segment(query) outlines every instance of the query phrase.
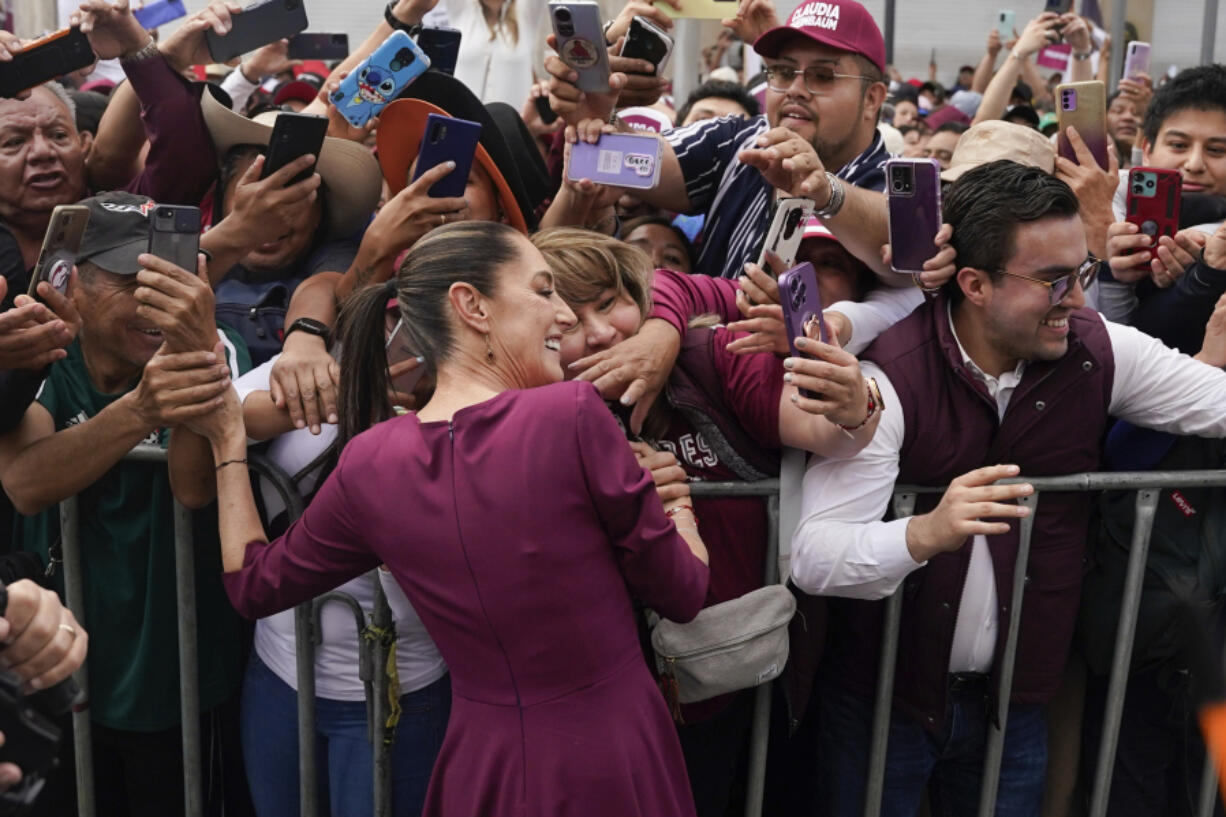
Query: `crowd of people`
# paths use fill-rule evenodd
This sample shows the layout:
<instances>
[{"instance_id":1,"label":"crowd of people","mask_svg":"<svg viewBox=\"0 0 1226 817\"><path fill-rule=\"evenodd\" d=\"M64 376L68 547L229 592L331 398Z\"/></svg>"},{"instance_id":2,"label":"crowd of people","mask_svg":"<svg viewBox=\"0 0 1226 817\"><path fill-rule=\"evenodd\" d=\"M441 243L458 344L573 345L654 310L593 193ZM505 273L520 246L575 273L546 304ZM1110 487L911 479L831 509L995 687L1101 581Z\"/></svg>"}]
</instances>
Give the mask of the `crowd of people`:
<instances>
[{"instance_id":1,"label":"crowd of people","mask_svg":"<svg viewBox=\"0 0 1226 817\"><path fill-rule=\"evenodd\" d=\"M365 40L336 64L291 59L279 39L227 66L211 65L206 33L224 38L243 9L215 0L164 37L143 29L126 2L85 0L70 19L122 81L75 72L0 101L0 515L11 564L36 562L29 581L10 583L3 661L35 692L87 662L96 813L163 817L184 811L175 555L178 508L188 509L194 556L203 791L209 815L298 815L300 741L316 746L320 814L366 817L375 811L364 621L386 597L397 641L386 667L395 720L389 759L395 815L725 816L744 808L756 684L774 680L763 814L862 815L885 601L901 593L902 621L884 774L883 815L976 813L987 738L1002 696L1008 700L996 815L1080 815L1095 767L1134 511L1130 495L1035 494L1029 478L1108 470L1222 469L1226 459L1226 66L1201 64L1155 82L1142 71L1112 82L1106 48L1079 14L1043 12L1014 31L992 30L979 66L963 66L950 86L897 73L873 15L855 0L803 2L783 20L770 0L742 0L703 59L703 81L682 101L650 62L619 55L635 17L671 32L678 1L629 0L607 24L608 91L580 91L578 67L555 53L540 0L392 0ZM1107 810L1113 815L1194 814L1205 755L1194 712L1221 676L1220 635L1226 488L1188 488L1161 493ZM331 95L389 35L451 25L463 34L454 73L424 72L362 128L343 118ZM938 164L943 218L921 272L893 270L886 162L897 155ZM780 200L809 200L795 260L815 269L822 318L787 336L778 256L763 251ZM650 136L658 148L658 181L632 190L571 177L573 152L617 132ZM760 672L733 654L703 682L662 646L663 631L752 643L747 627L774 612L783 657ZM431 196L454 162L417 172L429 116L441 114L481 125L463 195ZM1127 218L1128 167L1175 171L1183 184L1178 232L1157 239ZM1060 133L1055 86L1098 79L1108 87L1106 168L1074 127ZM323 605L315 635L315 735L299 735L295 607L338 589L358 606ZM55 207L76 203L90 215L65 288L31 278ZM160 204L200 208L198 263L186 268L149 252L150 218ZM691 495L691 484L780 478L793 503L775 581L771 524L760 496ZM321 149L265 174L274 124L285 111L328 118ZM62 607L64 535L57 504L75 495L82 576L81 623ZM77 807L70 737L33 814L72 815ZM297 519L278 487L251 467L257 456L282 470L306 505ZM938 486L901 519L889 508L896 484ZM1071 49L1066 71L1044 77L1035 56L1059 42ZM1013 598L1022 519L1033 528L1021 599ZM1011 635L1018 645L1013 681L1002 687L1001 659ZM753 48L764 70L748 77L733 44ZM0 31L0 64L26 44ZM138 446L164 448L166 462L128 456ZM0 763L0 786L17 783L19 769Z\"/></svg>"}]
</instances>

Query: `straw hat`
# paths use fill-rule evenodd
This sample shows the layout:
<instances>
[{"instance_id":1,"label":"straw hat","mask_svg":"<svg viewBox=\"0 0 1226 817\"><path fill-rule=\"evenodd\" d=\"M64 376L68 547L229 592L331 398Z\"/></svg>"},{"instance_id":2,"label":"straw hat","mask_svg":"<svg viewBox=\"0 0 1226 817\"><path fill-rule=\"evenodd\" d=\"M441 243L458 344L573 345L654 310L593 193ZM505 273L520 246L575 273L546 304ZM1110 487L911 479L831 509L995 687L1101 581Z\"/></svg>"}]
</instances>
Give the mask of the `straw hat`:
<instances>
[{"instance_id":1,"label":"straw hat","mask_svg":"<svg viewBox=\"0 0 1226 817\"><path fill-rule=\"evenodd\" d=\"M365 146L348 140L326 137L318 158L316 170L321 177L323 194L326 198L326 216L325 235L329 238L349 236L357 231L368 221L378 202L382 187L378 163ZM277 112L268 112L253 120L237 114L206 89L201 98L203 117L219 157L237 145L268 146Z\"/></svg>"}]
</instances>

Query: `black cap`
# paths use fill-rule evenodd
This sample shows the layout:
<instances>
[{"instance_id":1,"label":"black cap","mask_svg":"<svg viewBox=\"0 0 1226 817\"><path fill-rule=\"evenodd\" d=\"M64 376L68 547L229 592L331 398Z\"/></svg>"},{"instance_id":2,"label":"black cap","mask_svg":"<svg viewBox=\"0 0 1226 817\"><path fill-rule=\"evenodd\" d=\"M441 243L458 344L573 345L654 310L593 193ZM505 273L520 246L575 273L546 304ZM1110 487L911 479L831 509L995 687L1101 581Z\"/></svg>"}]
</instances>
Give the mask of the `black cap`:
<instances>
[{"instance_id":1,"label":"black cap","mask_svg":"<svg viewBox=\"0 0 1226 817\"><path fill-rule=\"evenodd\" d=\"M90 209L90 217L77 256L77 264L88 260L102 269L118 275L136 275L142 267L137 261L137 255L147 252L149 240L149 218L156 206L154 201L144 196L123 192L107 192L79 202Z\"/></svg>"},{"instance_id":2,"label":"black cap","mask_svg":"<svg viewBox=\"0 0 1226 817\"><path fill-rule=\"evenodd\" d=\"M1001 118L1007 121L1012 119L1021 120L1036 130L1039 129L1041 119L1038 113L1031 105L1019 104L1007 108Z\"/></svg>"}]
</instances>

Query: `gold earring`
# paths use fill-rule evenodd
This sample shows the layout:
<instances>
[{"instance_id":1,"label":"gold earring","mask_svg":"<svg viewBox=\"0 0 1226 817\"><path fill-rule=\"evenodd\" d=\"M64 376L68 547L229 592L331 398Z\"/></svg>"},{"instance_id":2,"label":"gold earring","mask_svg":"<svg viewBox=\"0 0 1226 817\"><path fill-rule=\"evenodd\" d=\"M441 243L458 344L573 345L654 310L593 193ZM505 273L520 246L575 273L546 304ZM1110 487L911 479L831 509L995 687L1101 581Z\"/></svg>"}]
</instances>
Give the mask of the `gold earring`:
<instances>
[{"instance_id":1,"label":"gold earring","mask_svg":"<svg viewBox=\"0 0 1226 817\"><path fill-rule=\"evenodd\" d=\"M493 363L495 357L490 338L488 333L484 336L485 338L486 352L487 362L491 364Z\"/></svg>"}]
</instances>

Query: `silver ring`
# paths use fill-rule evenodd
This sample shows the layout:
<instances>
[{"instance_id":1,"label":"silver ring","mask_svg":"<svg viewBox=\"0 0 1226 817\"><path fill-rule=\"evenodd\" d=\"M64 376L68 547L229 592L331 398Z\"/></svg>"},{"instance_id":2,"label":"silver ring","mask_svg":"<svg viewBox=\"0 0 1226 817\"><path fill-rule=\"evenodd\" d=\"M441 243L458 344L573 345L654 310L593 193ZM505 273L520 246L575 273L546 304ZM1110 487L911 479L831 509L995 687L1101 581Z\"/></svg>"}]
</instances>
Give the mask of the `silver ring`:
<instances>
[{"instance_id":1,"label":"silver ring","mask_svg":"<svg viewBox=\"0 0 1226 817\"><path fill-rule=\"evenodd\" d=\"M57 626L61 630L65 630L75 639L77 632L74 627L70 625L61 623Z\"/></svg>"},{"instance_id":2,"label":"silver ring","mask_svg":"<svg viewBox=\"0 0 1226 817\"><path fill-rule=\"evenodd\" d=\"M444 226L446 223L446 213L441 213L440 216L440 226Z\"/></svg>"}]
</instances>

